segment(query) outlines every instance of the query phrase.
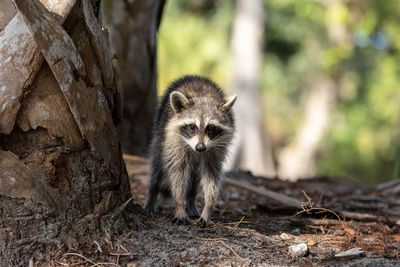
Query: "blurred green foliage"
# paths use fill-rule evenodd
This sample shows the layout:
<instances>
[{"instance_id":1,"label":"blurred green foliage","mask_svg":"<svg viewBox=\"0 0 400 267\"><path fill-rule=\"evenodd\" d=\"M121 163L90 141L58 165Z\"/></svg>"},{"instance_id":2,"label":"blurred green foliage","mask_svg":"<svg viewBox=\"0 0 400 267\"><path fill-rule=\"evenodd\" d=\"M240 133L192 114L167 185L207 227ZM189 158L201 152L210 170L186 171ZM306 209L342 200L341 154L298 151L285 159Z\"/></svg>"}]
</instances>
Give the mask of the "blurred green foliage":
<instances>
[{"instance_id":1,"label":"blurred green foliage","mask_svg":"<svg viewBox=\"0 0 400 267\"><path fill-rule=\"evenodd\" d=\"M159 87L161 92L166 89L169 83L174 80L185 74L195 74L207 76L225 86L229 79L230 43L230 28L233 20L234 8L233 2L229 1L191 1L175 0L173 1L167 1L166 8L163 15L163 19L158 36L158 51Z\"/></svg>"},{"instance_id":2,"label":"blurred green foliage","mask_svg":"<svg viewBox=\"0 0 400 267\"><path fill-rule=\"evenodd\" d=\"M400 6L397 0L269 0L264 2L266 7L264 58L260 81L263 98L265 125L277 156L281 148L291 141L302 121L304 106L310 88L317 76L327 76L337 84L335 106L331 113L331 121L329 130L320 144L317 161L318 172L325 175L353 177L361 182L372 184L392 179L399 175L400 101L400 24ZM176 0L167 2L159 35L159 69L159 87L161 93L171 81L184 74L190 73L208 76L219 83L223 88L228 88L231 80L231 59L230 44L232 24L235 13L235 1L218 0L194 1Z\"/></svg>"}]
</instances>

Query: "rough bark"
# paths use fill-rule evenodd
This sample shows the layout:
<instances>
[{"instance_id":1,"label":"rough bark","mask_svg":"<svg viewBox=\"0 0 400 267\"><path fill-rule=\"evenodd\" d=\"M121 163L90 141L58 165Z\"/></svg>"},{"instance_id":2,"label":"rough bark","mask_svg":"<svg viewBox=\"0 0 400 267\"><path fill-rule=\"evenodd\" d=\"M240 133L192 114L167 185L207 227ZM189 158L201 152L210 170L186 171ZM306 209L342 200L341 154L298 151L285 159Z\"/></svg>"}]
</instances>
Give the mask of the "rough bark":
<instances>
[{"instance_id":1,"label":"rough bark","mask_svg":"<svg viewBox=\"0 0 400 267\"><path fill-rule=\"evenodd\" d=\"M17 11L16 10L14 6L12 5L11 0L0 0L0 4L2 7L0 10L0 32L1 32L11 19L15 16Z\"/></svg>"},{"instance_id":2,"label":"rough bark","mask_svg":"<svg viewBox=\"0 0 400 267\"><path fill-rule=\"evenodd\" d=\"M109 0L104 2L104 8L103 12L105 22L110 31L111 47L112 54L115 54L116 58L113 62L117 75L116 79L119 90L121 90L123 97L123 117L122 122L118 130L122 149L124 153L140 155L146 154L151 135L152 120L157 104L157 70L156 53L157 47L156 36L162 13L165 2L165 0L139 0L135 1Z\"/></svg>"},{"instance_id":3,"label":"rough bark","mask_svg":"<svg viewBox=\"0 0 400 267\"><path fill-rule=\"evenodd\" d=\"M0 73L0 133L9 134L13 127L20 105L20 99L25 90L32 82L41 65L43 58L39 49L33 39L33 37L23 19L22 15L16 12L12 5L11 1L2 0L1 14L5 14L9 12L15 16L3 15L1 24L6 25L0 34L0 69L2 70ZM59 3L55 1L52 5L48 5L49 9L54 15L59 22L63 22L74 4L77 0L70 0ZM6 22L7 17L12 19Z\"/></svg>"},{"instance_id":4,"label":"rough bark","mask_svg":"<svg viewBox=\"0 0 400 267\"><path fill-rule=\"evenodd\" d=\"M243 170L250 171L256 175L271 176L275 176L275 170L273 161L271 148L269 144L268 139L263 130L263 126L261 110L259 77L262 60L262 46L264 6L261 0L237 0L237 9L233 28L232 47L234 60L233 79L233 92L238 96L238 100L234 107L235 113L237 120L237 128L238 134L233 146L233 151L228 168L232 169L239 168Z\"/></svg>"},{"instance_id":5,"label":"rough bark","mask_svg":"<svg viewBox=\"0 0 400 267\"><path fill-rule=\"evenodd\" d=\"M6 23L0 34L0 193L0 266L26 266L29 259L46 257L49 250L63 247L76 248L84 242L84 238L95 231L111 231L104 218L113 209L120 205L130 197L129 183L118 142L115 119L118 95L115 91L107 34L102 28L91 1L23 0L14 0L16 15ZM10 7L2 4L0 14Z\"/></svg>"}]
</instances>

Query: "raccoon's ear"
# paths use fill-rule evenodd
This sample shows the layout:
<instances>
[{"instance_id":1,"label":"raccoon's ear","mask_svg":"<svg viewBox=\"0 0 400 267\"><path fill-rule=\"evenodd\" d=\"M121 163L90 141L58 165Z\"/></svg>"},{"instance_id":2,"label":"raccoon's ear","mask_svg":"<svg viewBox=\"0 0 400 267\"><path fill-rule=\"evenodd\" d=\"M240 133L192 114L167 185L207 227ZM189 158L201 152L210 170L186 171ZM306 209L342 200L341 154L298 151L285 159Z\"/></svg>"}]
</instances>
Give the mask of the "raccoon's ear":
<instances>
[{"instance_id":1,"label":"raccoon's ear","mask_svg":"<svg viewBox=\"0 0 400 267\"><path fill-rule=\"evenodd\" d=\"M230 110L235 102L237 97L237 95L234 95L228 99L221 107L222 110L226 112Z\"/></svg>"},{"instance_id":2,"label":"raccoon's ear","mask_svg":"<svg viewBox=\"0 0 400 267\"><path fill-rule=\"evenodd\" d=\"M189 104L190 102L185 95L177 91L173 92L172 92L170 96L170 104L173 110L177 113L181 111L186 108Z\"/></svg>"}]
</instances>

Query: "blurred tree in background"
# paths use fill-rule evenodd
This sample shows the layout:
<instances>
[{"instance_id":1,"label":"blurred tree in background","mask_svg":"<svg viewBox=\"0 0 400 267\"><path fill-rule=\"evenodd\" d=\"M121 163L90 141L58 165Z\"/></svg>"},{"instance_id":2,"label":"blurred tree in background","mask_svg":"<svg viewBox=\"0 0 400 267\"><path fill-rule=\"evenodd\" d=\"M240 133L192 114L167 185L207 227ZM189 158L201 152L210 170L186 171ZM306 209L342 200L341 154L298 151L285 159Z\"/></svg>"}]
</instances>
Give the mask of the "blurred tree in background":
<instances>
[{"instance_id":1,"label":"blurred tree in background","mask_svg":"<svg viewBox=\"0 0 400 267\"><path fill-rule=\"evenodd\" d=\"M142 155L147 154L151 136L152 120L155 113L157 102L157 40L156 35L160 24L164 6L166 0L138 0L134 1L116 0L106 0L102 2L102 13L105 25L109 32L111 51L117 58L112 62L116 73L117 87L122 96L122 122L118 128L118 132L119 140L123 153Z\"/></svg>"},{"instance_id":2,"label":"blurred tree in background","mask_svg":"<svg viewBox=\"0 0 400 267\"><path fill-rule=\"evenodd\" d=\"M396 0L270 0L264 2L266 13L265 20L260 89L265 129L273 148L274 160L280 173L285 163L282 155L286 152L295 158L294 162L306 160L291 177L322 175L353 177L363 183L376 183L399 177L400 103L400 28L398 24L400 6ZM159 35L159 91L164 90L169 82L185 73L193 73L208 76L227 90L233 86L229 82L233 80L231 45L233 21L236 5L236 1L189 1L180 0L167 2L164 20ZM312 143L304 145L308 137L312 137ZM307 165L307 173L300 169Z\"/></svg>"},{"instance_id":3,"label":"blurred tree in background","mask_svg":"<svg viewBox=\"0 0 400 267\"><path fill-rule=\"evenodd\" d=\"M232 57L232 83L231 87L234 94L240 99L233 108L235 114L237 135L232 144L230 156L228 159L226 169L234 171L238 169L249 170L255 175L273 177L276 175L272 152L269 140L264 132L264 125L262 117L262 105L260 87L260 81L263 52L264 7L262 0L237 0L235 16L233 24L231 41Z\"/></svg>"}]
</instances>

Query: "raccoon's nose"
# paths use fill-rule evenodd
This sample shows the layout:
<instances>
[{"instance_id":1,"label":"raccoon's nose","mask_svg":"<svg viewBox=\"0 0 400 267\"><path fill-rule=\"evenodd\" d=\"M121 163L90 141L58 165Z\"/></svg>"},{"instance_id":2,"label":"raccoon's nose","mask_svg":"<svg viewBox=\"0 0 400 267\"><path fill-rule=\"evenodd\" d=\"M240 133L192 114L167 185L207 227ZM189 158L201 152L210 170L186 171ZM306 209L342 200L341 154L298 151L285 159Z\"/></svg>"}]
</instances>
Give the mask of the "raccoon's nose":
<instances>
[{"instance_id":1,"label":"raccoon's nose","mask_svg":"<svg viewBox=\"0 0 400 267\"><path fill-rule=\"evenodd\" d=\"M206 146L202 143L198 143L195 147L196 151L200 152L204 152L206 150Z\"/></svg>"}]
</instances>

